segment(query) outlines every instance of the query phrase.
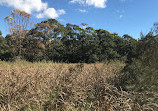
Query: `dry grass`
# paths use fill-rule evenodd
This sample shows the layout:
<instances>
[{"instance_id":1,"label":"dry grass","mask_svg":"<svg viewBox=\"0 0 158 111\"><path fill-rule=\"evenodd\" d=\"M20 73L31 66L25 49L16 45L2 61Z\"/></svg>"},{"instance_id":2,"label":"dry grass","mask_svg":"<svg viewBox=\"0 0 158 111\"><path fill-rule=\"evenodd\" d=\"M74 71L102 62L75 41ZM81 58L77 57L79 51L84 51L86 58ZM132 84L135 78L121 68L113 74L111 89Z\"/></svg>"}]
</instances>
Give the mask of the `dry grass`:
<instances>
[{"instance_id":1,"label":"dry grass","mask_svg":"<svg viewBox=\"0 0 158 111\"><path fill-rule=\"evenodd\" d=\"M100 63L92 64L72 64L50 63L52 62L44 63L31 63L24 61L14 63L0 62L0 111L18 111L16 110L23 111L58 111L142 111L144 107L141 106L133 101L133 99L129 98L133 96L123 91L120 91L114 87L107 84L107 78L112 77L117 73L123 68L125 64L118 62L114 62L107 64ZM150 111L149 109L145 111Z\"/></svg>"}]
</instances>

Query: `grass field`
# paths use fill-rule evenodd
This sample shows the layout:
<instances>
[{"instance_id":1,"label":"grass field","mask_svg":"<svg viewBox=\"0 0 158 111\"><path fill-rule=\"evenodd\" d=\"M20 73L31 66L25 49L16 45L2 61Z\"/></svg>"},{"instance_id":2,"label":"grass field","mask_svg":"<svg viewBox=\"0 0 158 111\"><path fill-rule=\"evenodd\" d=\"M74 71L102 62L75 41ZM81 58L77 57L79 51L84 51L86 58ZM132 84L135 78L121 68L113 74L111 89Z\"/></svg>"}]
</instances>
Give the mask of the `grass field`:
<instances>
[{"instance_id":1,"label":"grass field","mask_svg":"<svg viewBox=\"0 0 158 111\"><path fill-rule=\"evenodd\" d=\"M112 86L107 83L107 79L115 77L118 72L126 65L120 62L100 63L92 64L71 64L44 62L46 63L30 63L25 61L13 62L2 62L1 60L0 65L0 111L128 111L141 111L144 107L140 106L139 104L134 102L132 95L126 92L118 90L118 89Z\"/></svg>"}]
</instances>

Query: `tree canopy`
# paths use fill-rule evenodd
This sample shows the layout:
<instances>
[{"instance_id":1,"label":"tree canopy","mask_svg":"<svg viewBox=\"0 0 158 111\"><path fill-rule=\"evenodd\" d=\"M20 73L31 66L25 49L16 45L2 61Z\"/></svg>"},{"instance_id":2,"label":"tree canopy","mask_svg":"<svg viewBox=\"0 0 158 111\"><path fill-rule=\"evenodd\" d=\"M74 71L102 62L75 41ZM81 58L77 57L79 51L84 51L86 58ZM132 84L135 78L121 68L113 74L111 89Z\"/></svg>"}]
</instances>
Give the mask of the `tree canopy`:
<instances>
[{"instance_id":1,"label":"tree canopy","mask_svg":"<svg viewBox=\"0 0 158 111\"><path fill-rule=\"evenodd\" d=\"M48 60L58 62L69 62L71 63L84 62L88 63L101 62L112 60L119 60L129 62L131 62L133 57L135 57L137 48L139 45L139 41L127 34L120 36L116 33L110 33L109 31L102 29L94 29L93 27L89 27L87 23L82 23L81 25L77 25L68 23L64 26L54 19L50 19L43 21L40 23L35 24L33 28L31 29L28 28L30 15L22 11L16 9L11 12L12 17L8 16L7 15L6 19L9 24L11 33L4 38L7 44L12 51L12 55L14 55L14 57L19 56L23 59L30 61L35 61ZM24 22L16 22L16 20L20 20Z\"/></svg>"}]
</instances>

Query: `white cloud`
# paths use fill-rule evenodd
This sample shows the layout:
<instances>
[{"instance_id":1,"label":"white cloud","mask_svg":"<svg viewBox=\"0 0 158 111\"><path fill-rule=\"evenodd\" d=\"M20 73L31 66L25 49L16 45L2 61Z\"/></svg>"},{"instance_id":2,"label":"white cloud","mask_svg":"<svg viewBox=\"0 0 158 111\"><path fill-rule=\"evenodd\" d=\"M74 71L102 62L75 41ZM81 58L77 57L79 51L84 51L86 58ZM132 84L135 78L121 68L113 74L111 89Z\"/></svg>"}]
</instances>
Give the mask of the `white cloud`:
<instances>
[{"instance_id":1,"label":"white cloud","mask_svg":"<svg viewBox=\"0 0 158 111\"><path fill-rule=\"evenodd\" d=\"M57 11L58 15L61 15L66 14L66 11L62 9L61 9Z\"/></svg>"},{"instance_id":2,"label":"white cloud","mask_svg":"<svg viewBox=\"0 0 158 111\"><path fill-rule=\"evenodd\" d=\"M44 9L43 13L40 13L35 17L40 18L54 18L54 19L59 17L61 15L67 13L65 11L61 9L62 10L56 10L53 8L49 8L45 10Z\"/></svg>"},{"instance_id":3,"label":"white cloud","mask_svg":"<svg viewBox=\"0 0 158 111\"><path fill-rule=\"evenodd\" d=\"M79 9L80 12L84 13L89 12L87 10L83 9Z\"/></svg>"},{"instance_id":4,"label":"white cloud","mask_svg":"<svg viewBox=\"0 0 158 111\"><path fill-rule=\"evenodd\" d=\"M123 15L121 13L120 18L123 18Z\"/></svg>"},{"instance_id":5,"label":"white cloud","mask_svg":"<svg viewBox=\"0 0 158 111\"><path fill-rule=\"evenodd\" d=\"M106 4L104 4L108 1L106 0L86 0L86 3L89 5L93 5L98 8L105 8L106 6Z\"/></svg>"},{"instance_id":6,"label":"white cloud","mask_svg":"<svg viewBox=\"0 0 158 111\"><path fill-rule=\"evenodd\" d=\"M116 10L115 14L116 13L118 16L119 14L119 18L123 18L125 13L125 10Z\"/></svg>"},{"instance_id":7,"label":"white cloud","mask_svg":"<svg viewBox=\"0 0 158 111\"><path fill-rule=\"evenodd\" d=\"M37 18L56 18L60 16L61 15L66 13L65 10L61 9L62 10L55 10L54 8L50 8L48 7L48 3L46 2L41 1L43 0L0 0L0 5L2 5L15 8L15 9L19 9L26 12L30 14L33 12L39 13L37 14Z\"/></svg>"},{"instance_id":8,"label":"white cloud","mask_svg":"<svg viewBox=\"0 0 158 111\"><path fill-rule=\"evenodd\" d=\"M84 4L85 2L85 0L72 0L68 3L75 3Z\"/></svg>"},{"instance_id":9,"label":"white cloud","mask_svg":"<svg viewBox=\"0 0 158 111\"><path fill-rule=\"evenodd\" d=\"M97 8L106 8L106 4L107 0L72 0L68 3L77 3L90 6L93 6Z\"/></svg>"},{"instance_id":10,"label":"white cloud","mask_svg":"<svg viewBox=\"0 0 158 111\"><path fill-rule=\"evenodd\" d=\"M26 12L31 14L33 11L40 12L38 11L45 10L46 9L48 5L46 4L48 3L45 3L40 0L0 0L0 5L3 5L11 7L22 10Z\"/></svg>"}]
</instances>

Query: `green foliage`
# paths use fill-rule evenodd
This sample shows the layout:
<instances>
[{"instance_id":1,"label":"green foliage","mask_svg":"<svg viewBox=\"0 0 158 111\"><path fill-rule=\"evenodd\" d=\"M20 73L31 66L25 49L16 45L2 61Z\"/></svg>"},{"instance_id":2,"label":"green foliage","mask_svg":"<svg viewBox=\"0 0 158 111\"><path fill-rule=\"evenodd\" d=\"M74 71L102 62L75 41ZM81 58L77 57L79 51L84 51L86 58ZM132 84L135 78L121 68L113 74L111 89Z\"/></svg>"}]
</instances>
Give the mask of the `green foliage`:
<instances>
[{"instance_id":1,"label":"green foliage","mask_svg":"<svg viewBox=\"0 0 158 111\"><path fill-rule=\"evenodd\" d=\"M146 37L139 41L139 46L137 49L137 55L136 57L131 64L129 64L124 68L123 73L120 77L120 84L123 88L127 90L143 92L144 91L158 92L158 56L158 39L155 37L151 35L147 35Z\"/></svg>"},{"instance_id":2,"label":"green foliage","mask_svg":"<svg viewBox=\"0 0 158 111\"><path fill-rule=\"evenodd\" d=\"M64 54L65 52L63 43L59 40L55 40L51 42L48 46L46 50L46 55L48 56L49 60L57 62L62 62L63 58L64 58Z\"/></svg>"},{"instance_id":3,"label":"green foliage","mask_svg":"<svg viewBox=\"0 0 158 111\"><path fill-rule=\"evenodd\" d=\"M131 61L131 59L135 53L135 49L137 42L137 41L127 34L122 37L118 36L118 34L114 33L113 34L107 31L102 29L94 30L93 27L89 27L86 23L82 23L82 29L81 27L77 25L73 25L68 23L65 27L56 20L54 19L49 19L36 24L35 23L35 28L31 29L27 34L24 39L19 42L21 42L17 50L17 35L15 34L11 34L6 36L7 43L9 46L13 51L14 58L17 58L17 56L31 62L35 61L50 60L55 62L80 63L85 62L83 63L88 63L103 62L111 60ZM20 56L19 53L19 48L20 50Z\"/></svg>"},{"instance_id":4,"label":"green foliage","mask_svg":"<svg viewBox=\"0 0 158 111\"><path fill-rule=\"evenodd\" d=\"M0 35L1 37L2 33L0 30Z\"/></svg>"},{"instance_id":5,"label":"green foliage","mask_svg":"<svg viewBox=\"0 0 158 111\"><path fill-rule=\"evenodd\" d=\"M45 58L45 54L44 56L45 52L45 45L40 41L36 39L33 39L27 38L23 40L26 42L23 42L23 47L22 54L24 55L22 55L24 59L32 62L44 60Z\"/></svg>"},{"instance_id":6,"label":"green foliage","mask_svg":"<svg viewBox=\"0 0 158 111\"><path fill-rule=\"evenodd\" d=\"M0 59L3 60L8 60L12 58L12 51L10 47L8 45L5 39L5 37L4 39L1 35L0 37Z\"/></svg>"}]
</instances>

